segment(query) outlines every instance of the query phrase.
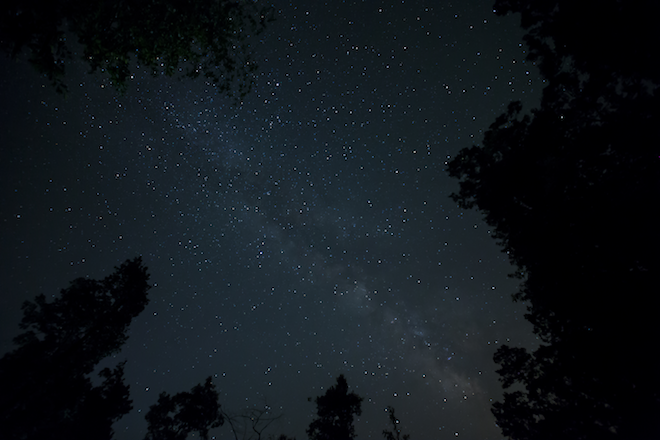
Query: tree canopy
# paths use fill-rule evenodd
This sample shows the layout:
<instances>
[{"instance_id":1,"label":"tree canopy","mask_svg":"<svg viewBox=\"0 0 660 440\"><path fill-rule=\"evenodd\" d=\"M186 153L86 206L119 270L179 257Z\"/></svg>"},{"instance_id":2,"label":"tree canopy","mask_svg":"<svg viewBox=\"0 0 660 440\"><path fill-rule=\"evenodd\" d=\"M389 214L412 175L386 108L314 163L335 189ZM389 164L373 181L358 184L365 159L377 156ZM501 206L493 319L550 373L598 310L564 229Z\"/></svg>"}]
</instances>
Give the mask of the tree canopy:
<instances>
[{"instance_id":1,"label":"tree canopy","mask_svg":"<svg viewBox=\"0 0 660 440\"><path fill-rule=\"evenodd\" d=\"M527 302L528 318L544 344L533 353L504 345L495 355L504 387L521 383L526 390L507 393L503 402L495 403L493 410L504 434L515 439L658 438L660 426L651 415L660 413L659 360L650 349L659 336L652 309L644 306L660 293L660 284L654 274L660 266L657 203L660 199L659 110L660 69L652 59L659 37L644 25L659 12L657 2L595 2L499 0L495 5L497 13L520 12L530 50L527 61L537 63L546 82L540 107L524 114L521 103L511 103L486 132L482 145L464 149L448 163L449 175L460 179L460 189L453 197L461 207L479 209L517 269L523 283L513 298Z\"/></svg>"},{"instance_id":2,"label":"tree canopy","mask_svg":"<svg viewBox=\"0 0 660 440\"><path fill-rule=\"evenodd\" d=\"M317 418L311 422L307 430L310 440L351 440L356 437L353 424L355 415L361 415L361 406L362 398L353 392L348 393L348 384L343 374L338 376L336 384L330 387L323 396L319 396L314 399L317 407Z\"/></svg>"},{"instance_id":3,"label":"tree canopy","mask_svg":"<svg viewBox=\"0 0 660 440\"><path fill-rule=\"evenodd\" d=\"M5 2L0 17L0 43L5 52L15 58L24 51L28 51L30 63L49 79L59 92L66 92L65 69L75 55L89 65L91 71L100 71L108 75L114 86L123 91L136 68L144 67L155 76L160 75L195 78L202 75L222 92L243 95L250 90L256 65L251 53L249 37L261 33L270 17L270 9L248 0L120 0L109 2L74 0L11 0ZM74 53L75 47L70 44L76 38L82 47L82 53Z\"/></svg>"},{"instance_id":4,"label":"tree canopy","mask_svg":"<svg viewBox=\"0 0 660 440\"><path fill-rule=\"evenodd\" d=\"M77 278L50 303L43 294L37 296L34 302L26 301L23 306L24 315L19 327L26 331L15 338L18 348L0 358L0 429L6 439L50 438L55 439L110 439L112 435L112 424L132 408L128 388L123 379L124 362L111 369L107 367L100 372L101 384L94 386L90 377L98 363L104 358L118 351L127 338L126 331L130 322L146 307L149 276L139 257L125 262L110 275L101 280Z\"/></svg>"},{"instance_id":5,"label":"tree canopy","mask_svg":"<svg viewBox=\"0 0 660 440\"><path fill-rule=\"evenodd\" d=\"M208 440L210 429L221 426L224 422L224 418L221 412L218 400L218 394L210 376L203 385L199 384L193 387L190 392L181 392L171 396L165 392L161 393L157 403L151 406L145 417L148 423L148 432L144 440L186 440L190 433L197 432L202 439Z\"/></svg>"}]
</instances>

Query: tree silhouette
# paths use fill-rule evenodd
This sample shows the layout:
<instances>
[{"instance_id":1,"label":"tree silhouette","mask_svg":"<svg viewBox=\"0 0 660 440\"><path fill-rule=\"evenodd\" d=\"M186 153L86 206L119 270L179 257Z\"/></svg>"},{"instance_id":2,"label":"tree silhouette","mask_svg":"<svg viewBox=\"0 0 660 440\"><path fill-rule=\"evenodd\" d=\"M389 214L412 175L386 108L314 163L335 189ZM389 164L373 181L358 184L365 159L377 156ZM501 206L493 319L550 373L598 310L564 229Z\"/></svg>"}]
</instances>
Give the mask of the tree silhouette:
<instances>
[{"instance_id":1,"label":"tree silhouette","mask_svg":"<svg viewBox=\"0 0 660 440\"><path fill-rule=\"evenodd\" d=\"M139 258L128 260L103 280L77 278L50 303L43 294L37 296L34 302L26 301L23 306L24 315L19 327L26 331L13 339L19 347L0 358L0 428L3 438L12 439L48 438L53 439L108 439L112 437L112 424L131 409L128 386L123 381L124 362L112 369L106 368L100 372L101 384L94 387L89 377L101 359L118 351L127 338L125 333L132 319L142 311L148 302L147 293L149 289L147 271Z\"/></svg>"},{"instance_id":2,"label":"tree silhouette","mask_svg":"<svg viewBox=\"0 0 660 440\"><path fill-rule=\"evenodd\" d=\"M202 75L222 92L236 91L241 96L249 91L256 66L250 52L248 37L261 32L270 16L270 8L259 8L255 2L228 0L120 0L109 2L99 2L79 0L8 0L4 4L0 22L0 42L6 53L15 58L25 49L29 52L29 61L40 73L45 74L59 92L67 91L64 79L65 67L73 57L70 40L73 35L82 46L82 53L77 54L94 71L99 70L107 74L115 87L123 91L136 63L157 75L177 76L195 78Z\"/></svg>"},{"instance_id":3,"label":"tree silhouette","mask_svg":"<svg viewBox=\"0 0 660 440\"><path fill-rule=\"evenodd\" d=\"M210 429L221 426L224 422L224 418L221 413L218 401L218 395L211 377L207 377L204 385L199 384L193 387L191 392L182 392L171 396L163 391L159 396L158 402L151 406L145 417L148 423L148 432L144 440L185 440L190 433L197 432L202 439L208 440Z\"/></svg>"},{"instance_id":4,"label":"tree silhouette","mask_svg":"<svg viewBox=\"0 0 660 440\"><path fill-rule=\"evenodd\" d=\"M410 440L410 435L405 434L401 437L401 430L399 426L398 426L400 422L396 416L394 408L389 405L386 409L391 426L391 430L383 430L383 435L386 440Z\"/></svg>"},{"instance_id":5,"label":"tree silhouette","mask_svg":"<svg viewBox=\"0 0 660 440\"><path fill-rule=\"evenodd\" d=\"M525 390L506 393L503 402L496 403L492 409L504 434L515 439L555 439L660 438L660 425L652 415L660 412L660 360L650 349L659 336L653 309L639 305L658 295L660 284L654 273L660 266L657 203L660 199L659 114L660 69L652 58L658 37L643 26L660 10L656 2L571 2L566 0L496 1L497 13L520 12L530 50L528 61L537 63L546 82L540 107L524 115L521 103L513 103L487 130L482 145L464 149L448 163L449 175L460 179L460 190L452 196L462 208L478 208L495 231L495 237L518 269L521 286L514 299L527 302L529 319L544 345L532 353L520 348L502 346L495 355L504 388L520 383ZM626 26L625 35L612 31Z\"/></svg>"},{"instance_id":6,"label":"tree silhouette","mask_svg":"<svg viewBox=\"0 0 660 440\"><path fill-rule=\"evenodd\" d=\"M351 440L356 437L353 424L354 415L361 415L361 406L362 398L353 392L348 393L348 387L347 382L343 374L337 378L337 383L326 391L325 395L316 397L315 401L317 408L317 418L311 422L306 432L311 440Z\"/></svg>"}]
</instances>

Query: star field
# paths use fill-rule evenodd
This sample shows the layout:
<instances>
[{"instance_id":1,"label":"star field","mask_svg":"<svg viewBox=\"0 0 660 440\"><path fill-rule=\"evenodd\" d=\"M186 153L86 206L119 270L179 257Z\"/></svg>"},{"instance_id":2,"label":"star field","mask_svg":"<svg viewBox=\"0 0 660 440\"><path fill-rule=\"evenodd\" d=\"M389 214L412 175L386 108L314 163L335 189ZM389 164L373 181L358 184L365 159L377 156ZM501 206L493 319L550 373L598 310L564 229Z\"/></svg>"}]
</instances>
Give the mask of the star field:
<instances>
[{"instance_id":1,"label":"star field","mask_svg":"<svg viewBox=\"0 0 660 440\"><path fill-rule=\"evenodd\" d=\"M378 4L371 2L275 3L277 20L252 43L260 66L254 90L237 106L203 82L150 77L138 68L124 97L77 63L68 68L70 96L61 98L26 64L2 59L2 209L2 352L9 351L20 317L20 304L39 293L54 294L76 276L102 277L127 258L142 255L154 285L146 311L134 321L126 348L109 363L124 359L135 410L115 425L117 439L136 439L145 436L144 414L162 391L179 393L213 375L224 408L236 412L246 407L268 405L282 417L272 432L302 438L315 408L306 398L320 395L343 372L351 388L365 399L356 428L359 438L379 438L387 423L384 407L392 405L412 439L500 439L489 405L501 395L492 355L500 342L530 347L535 341L521 305L510 301L517 283L506 276L513 271L477 212L462 212L448 196L458 186L443 170L446 161L461 148L480 142L483 132L512 99L534 105L542 87L534 67L527 64L517 17L495 17L488 1L438 5L424 0ZM215 431L217 438L231 438L228 426Z\"/></svg>"}]
</instances>

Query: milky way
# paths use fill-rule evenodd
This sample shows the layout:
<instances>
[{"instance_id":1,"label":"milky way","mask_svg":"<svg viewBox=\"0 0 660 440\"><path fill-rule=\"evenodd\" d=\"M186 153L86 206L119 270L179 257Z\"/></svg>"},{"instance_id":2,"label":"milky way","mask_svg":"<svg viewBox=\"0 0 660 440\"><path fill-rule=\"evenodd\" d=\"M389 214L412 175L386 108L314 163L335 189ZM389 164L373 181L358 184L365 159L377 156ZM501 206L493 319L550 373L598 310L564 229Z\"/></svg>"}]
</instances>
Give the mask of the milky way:
<instances>
[{"instance_id":1,"label":"milky way","mask_svg":"<svg viewBox=\"0 0 660 440\"><path fill-rule=\"evenodd\" d=\"M2 258L2 350L8 351L20 317L20 303L40 293L54 294L77 276L102 277L127 258L142 255L154 285L149 306L133 323L126 348L108 362L125 359L135 410L115 425L118 439L141 439L146 431L143 416L160 392L186 391L210 374L221 391L221 405L231 411L268 405L283 416L272 431L302 438L315 408L306 398L320 395L343 372L351 388L366 399L356 428L360 438L380 438L387 421L384 407L394 405L403 427L414 438L501 438L488 407L502 395L491 356L500 342L528 346L536 341L523 317L524 305L511 303L517 282L506 277L512 270L477 212L462 212L448 196L458 186L444 171L445 162L461 148L480 143L485 130L512 99L533 106L542 87L536 68L526 63L517 17L496 18L488 1L439 6L435 2L411 1L381 5L374 2L276 3L277 21L251 43L260 66L254 90L237 106L202 81L151 78L138 69L124 97L76 63L69 67L70 95L64 100L25 64L2 60ZM217 438L231 438L228 427L216 430Z\"/></svg>"}]
</instances>

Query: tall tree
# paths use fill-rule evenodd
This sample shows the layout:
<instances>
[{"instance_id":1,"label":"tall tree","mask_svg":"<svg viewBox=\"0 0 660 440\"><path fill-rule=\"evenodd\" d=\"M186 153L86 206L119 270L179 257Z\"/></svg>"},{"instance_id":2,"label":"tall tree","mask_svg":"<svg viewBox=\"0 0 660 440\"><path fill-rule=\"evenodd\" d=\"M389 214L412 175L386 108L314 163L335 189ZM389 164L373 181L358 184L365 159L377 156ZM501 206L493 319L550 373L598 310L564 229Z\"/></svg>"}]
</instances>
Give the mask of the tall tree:
<instances>
[{"instance_id":1,"label":"tall tree","mask_svg":"<svg viewBox=\"0 0 660 440\"><path fill-rule=\"evenodd\" d=\"M361 402L364 399L353 392L348 393L348 387L347 382L343 374L337 378L337 383L329 388L323 396L319 396L314 399L317 407L317 418L311 422L306 432L311 440L351 440L356 437L353 424L355 415L361 415Z\"/></svg>"},{"instance_id":2,"label":"tall tree","mask_svg":"<svg viewBox=\"0 0 660 440\"><path fill-rule=\"evenodd\" d=\"M660 11L657 2L539 0L531 3L518 0L499 0L494 7L499 13L520 12L530 50L528 60L538 64L546 83L540 107L524 115L521 103L512 103L485 134L482 145L464 149L447 164L450 175L460 179L460 190L452 196L462 208L478 208L495 230L495 236L518 269L522 284L514 298L528 303L528 318L544 344L535 352L504 346L494 355L504 387L520 383L525 390L506 393L504 401L492 407L504 434L515 439L551 439L660 438L660 426L651 414L660 413L660 360L649 350L660 335L654 323L654 311L642 305L660 293L660 281L653 275L660 267L660 233L657 227L657 202L660 198L660 131L660 70L652 55L660 37L644 26ZM626 33L612 32L625 27ZM612 353L624 349L625 355Z\"/></svg>"},{"instance_id":3,"label":"tall tree","mask_svg":"<svg viewBox=\"0 0 660 440\"><path fill-rule=\"evenodd\" d=\"M66 92L66 85L64 79L65 67L74 56L71 39L76 38L83 47L78 55L94 71L99 70L108 75L114 86L123 91L136 66L144 66L156 76L160 75L196 78L202 74L222 92L235 92L242 96L250 90L256 65L251 54L249 37L262 31L270 16L270 9L248 0L127 0L105 1L65 0L9 0L4 3L0 17L0 44L9 55L15 58L25 49L29 54L29 61L40 73L45 74L59 92Z\"/></svg>"},{"instance_id":4,"label":"tall tree","mask_svg":"<svg viewBox=\"0 0 660 440\"><path fill-rule=\"evenodd\" d=\"M218 395L211 377L207 377L204 385L199 384L193 387L191 391L178 393L172 396L165 392L161 393L157 403L151 406L145 417L148 423L148 432L144 440L185 440L190 433L197 432L202 439L209 440L209 430L221 426L224 422L224 418L221 412L218 400Z\"/></svg>"},{"instance_id":5,"label":"tall tree","mask_svg":"<svg viewBox=\"0 0 660 440\"><path fill-rule=\"evenodd\" d=\"M124 362L112 369L106 368L100 372L101 384L94 386L89 376L102 359L118 351L127 338L126 331L132 319L142 312L148 302L147 293L149 289L147 270L139 258L128 260L103 280L77 278L50 303L43 294L37 296L34 302L26 301L23 306L24 316L19 326L26 331L15 338L18 348L0 358L0 431L6 439L35 439L40 438L63 439L108 439L112 437L112 424L131 409L128 386L123 381Z\"/></svg>"}]
</instances>

